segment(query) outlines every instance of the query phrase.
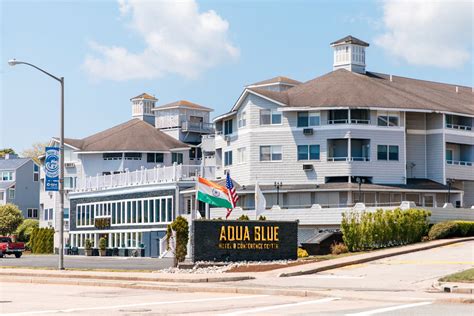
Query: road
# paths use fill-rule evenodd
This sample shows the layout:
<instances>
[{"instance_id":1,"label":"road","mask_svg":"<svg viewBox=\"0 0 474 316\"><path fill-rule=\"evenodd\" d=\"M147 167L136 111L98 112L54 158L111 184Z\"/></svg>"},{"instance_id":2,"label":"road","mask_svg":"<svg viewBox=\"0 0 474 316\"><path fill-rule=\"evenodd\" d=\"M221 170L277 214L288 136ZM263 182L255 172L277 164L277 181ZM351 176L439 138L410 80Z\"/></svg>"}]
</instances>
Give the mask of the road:
<instances>
[{"instance_id":1,"label":"road","mask_svg":"<svg viewBox=\"0 0 474 316\"><path fill-rule=\"evenodd\" d=\"M173 314L214 315L337 315L370 315L383 313L385 315L458 315L472 315L472 305L434 302L428 299L416 300L407 303L401 302L395 303L391 301L352 299L333 297L313 297L307 298L284 296L254 295L223 294L215 293L183 293L125 289L119 288L96 287L60 285L50 285L11 283L2 283L0 310L3 316L38 315L153 315Z\"/></svg>"},{"instance_id":2,"label":"road","mask_svg":"<svg viewBox=\"0 0 474 316\"><path fill-rule=\"evenodd\" d=\"M101 269L124 270L157 270L171 267L173 263L172 259L165 258L161 259L155 258L116 257L100 257L70 256L65 256L64 262L65 268L86 269ZM43 267L56 268L58 265L58 255L25 255L18 259L13 256L7 256L0 259L0 266L31 267Z\"/></svg>"}]
</instances>

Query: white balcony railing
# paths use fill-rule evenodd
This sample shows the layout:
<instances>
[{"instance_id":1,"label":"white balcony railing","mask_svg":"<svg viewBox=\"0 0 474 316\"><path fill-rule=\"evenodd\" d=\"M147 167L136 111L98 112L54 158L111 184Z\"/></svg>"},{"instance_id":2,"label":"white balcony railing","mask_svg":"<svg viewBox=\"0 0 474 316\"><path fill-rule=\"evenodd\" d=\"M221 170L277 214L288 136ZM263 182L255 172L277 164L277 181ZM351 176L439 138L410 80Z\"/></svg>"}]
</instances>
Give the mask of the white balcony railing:
<instances>
[{"instance_id":1,"label":"white balcony railing","mask_svg":"<svg viewBox=\"0 0 474 316\"><path fill-rule=\"evenodd\" d=\"M473 162L471 161L462 161L450 160L446 160L446 162L448 165L452 165L467 166L472 166L473 164Z\"/></svg>"},{"instance_id":2,"label":"white balcony railing","mask_svg":"<svg viewBox=\"0 0 474 316\"><path fill-rule=\"evenodd\" d=\"M329 162L336 162L345 161L349 161L349 157L328 157L327 160Z\"/></svg>"},{"instance_id":3,"label":"white balcony railing","mask_svg":"<svg viewBox=\"0 0 474 316\"><path fill-rule=\"evenodd\" d=\"M181 125L181 127L184 132L189 132L210 133L214 133L214 124L210 123L199 122L183 121Z\"/></svg>"},{"instance_id":4,"label":"white balcony railing","mask_svg":"<svg viewBox=\"0 0 474 316\"><path fill-rule=\"evenodd\" d=\"M78 178L76 188L74 192L95 191L113 188L151 184L171 182L186 180L195 180L200 175L206 178L214 178L215 166L207 166L203 167L198 165L179 165L175 164L171 166L158 167L151 169L142 169L131 172L127 171L115 174L91 176L83 178Z\"/></svg>"},{"instance_id":5,"label":"white balcony railing","mask_svg":"<svg viewBox=\"0 0 474 316\"><path fill-rule=\"evenodd\" d=\"M446 126L448 128L461 130L470 131L472 130L472 126L462 125L451 124L447 123Z\"/></svg>"}]
</instances>

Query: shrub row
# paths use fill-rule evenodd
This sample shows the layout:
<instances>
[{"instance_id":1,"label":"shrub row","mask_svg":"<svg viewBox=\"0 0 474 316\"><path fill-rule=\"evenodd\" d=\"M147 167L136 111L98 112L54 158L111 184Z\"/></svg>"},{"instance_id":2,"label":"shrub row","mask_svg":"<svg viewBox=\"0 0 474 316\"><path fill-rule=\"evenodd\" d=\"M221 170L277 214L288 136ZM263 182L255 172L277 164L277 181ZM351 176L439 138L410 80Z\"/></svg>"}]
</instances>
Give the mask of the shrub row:
<instances>
[{"instance_id":1,"label":"shrub row","mask_svg":"<svg viewBox=\"0 0 474 316\"><path fill-rule=\"evenodd\" d=\"M438 223L432 226L429 232L428 236L430 240L446 238L453 237L461 237L474 236L474 221L449 221Z\"/></svg>"},{"instance_id":2,"label":"shrub row","mask_svg":"<svg viewBox=\"0 0 474 316\"><path fill-rule=\"evenodd\" d=\"M349 251L357 251L403 245L421 241L423 236L428 233L430 212L422 209L413 209L403 210L399 209L391 210L384 210L380 209L373 213L352 211L343 214L341 225L341 229L343 233L343 240Z\"/></svg>"},{"instance_id":3,"label":"shrub row","mask_svg":"<svg viewBox=\"0 0 474 316\"><path fill-rule=\"evenodd\" d=\"M28 248L31 249L32 253L42 254L53 253L54 251L54 229L50 228L34 228L31 234L30 239L27 245Z\"/></svg>"}]
</instances>

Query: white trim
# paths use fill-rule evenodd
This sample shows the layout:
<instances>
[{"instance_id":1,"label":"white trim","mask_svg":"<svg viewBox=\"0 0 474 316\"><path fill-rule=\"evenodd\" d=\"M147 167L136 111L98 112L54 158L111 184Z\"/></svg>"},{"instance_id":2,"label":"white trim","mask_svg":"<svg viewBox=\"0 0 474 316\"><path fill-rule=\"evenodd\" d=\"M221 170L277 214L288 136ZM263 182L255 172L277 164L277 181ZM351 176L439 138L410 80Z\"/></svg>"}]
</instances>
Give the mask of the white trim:
<instances>
[{"instance_id":1,"label":"white trim","mask_svg":"<svg viewBox=\"0 0 474 316\"><path fill-rule=\"evenodd\" d=\"M199 108L194 108L184 105L176 105L170 106L162 105L164 106L160 106L152 108L151 111L155 111L175 109L187 109L185 110L199 111L212 112L215 110L210 108L205 107Z\"/></svg>"},{"instance_id":2,"label":"white trim","mask_svg":"<svg viewBox=\"0 0 474 316\"><path fill-rule=\"evenodd\" d=\"M130 186L118 188L103 189L98 191L76 192L69 192L69 200L87 197L98 197L116 195L122 194L135 193L148 192L158 190L174 190L175 188L174 182L149 184L137 185L132 187ZM190 181L181 181L178 183L192 184L196 181L188 180Z\"/></svg>"},{"instance_id":3,"label":"white trim","mask_svg":"<svg viewBox=\"0 0 474 316\"><path fill-rule=\"evenodd\" d=\"M436 129L424 130L412 129L408 129L406 130L407 134L420 135L426 135L441 134L443 133L443 129Z\"/></svg>"},{"instance_id":4,"label":"white trim","mask_svg":"<svg viewBox=\"0 0 474 316\"><path fill-rule=\"evenodd\" d=\"M293 86L292 87L299 85L300 84L295 84L283 82L279 81L281 82L274 82L262 84L253 84L245 86L245 88L254 88L265 87L279 85Z\"/></svg>"}]
</instances>

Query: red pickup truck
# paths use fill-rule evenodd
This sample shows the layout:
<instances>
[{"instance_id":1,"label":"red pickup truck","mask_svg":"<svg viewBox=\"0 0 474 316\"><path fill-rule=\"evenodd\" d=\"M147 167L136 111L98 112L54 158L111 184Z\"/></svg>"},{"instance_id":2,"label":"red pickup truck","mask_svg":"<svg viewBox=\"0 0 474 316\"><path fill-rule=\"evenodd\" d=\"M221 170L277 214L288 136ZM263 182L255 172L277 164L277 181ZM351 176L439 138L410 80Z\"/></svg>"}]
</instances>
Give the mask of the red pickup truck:
<instances>
[{"instance_id":1,"label":"red pickup truck","mask_svg":"<svg viewBox=\"0 0 474 316\"><path fill-rule=\"evenodd\" d=\"M5 255L9 255L14 254L16 258L20 258L21 257L24 250L25 250L25 246L23 242L12 242L11 238L2 236L0 238L0 258L1 258Z\"/></svg>"}]
</instances>

